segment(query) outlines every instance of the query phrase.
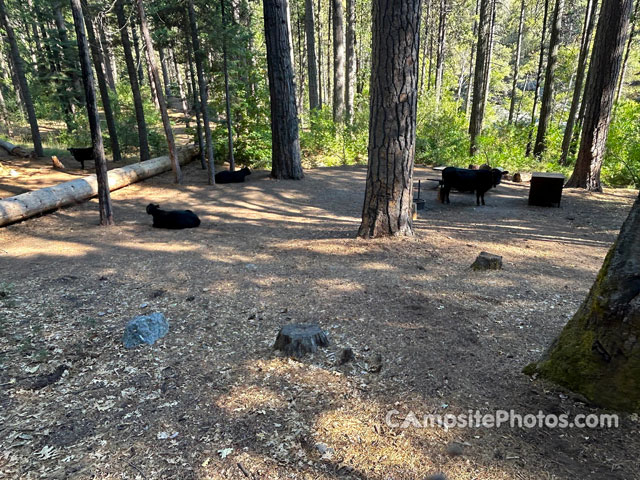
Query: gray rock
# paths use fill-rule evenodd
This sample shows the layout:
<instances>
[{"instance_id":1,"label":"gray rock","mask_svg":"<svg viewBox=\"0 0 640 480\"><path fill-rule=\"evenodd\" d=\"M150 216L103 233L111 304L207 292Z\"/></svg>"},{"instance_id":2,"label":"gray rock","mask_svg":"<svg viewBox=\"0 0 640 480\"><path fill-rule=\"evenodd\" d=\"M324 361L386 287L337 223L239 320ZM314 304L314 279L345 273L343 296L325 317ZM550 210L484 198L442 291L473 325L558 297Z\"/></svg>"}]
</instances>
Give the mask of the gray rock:
<instances>
[{"instance_id":1,"label":"gray rock","mask_svg":"<svg viewBox=\"0 0 640 480\"><path fill-rule=\"evenodd\" d=\"M329 345L328 334L317 325L313 324L290 324L282 327L277 336L274 346L275 349L283 351L285 354L299 357L307 353L315 353L319 347L325 347Z\"/></svg>"},{"instance_id":2,"label":"gray rock","mask_svg":"<svg viewBox=\"0 0 640 480\"><path fill-rule=\"evenodd\" d=\"M132 348L145 343L150 345L154 344L156 340L165 336L169 329L168 323L163 314L158 312L155 312L148 315L137 316L129 322L125 328L123 339L124 346L127 348Z\"/></svg>"},{"instance_id":3,"label":"gray rock","mask_svg":"<svg viewBox=\"0 0 640 480\"><path fill-rule=\"evenodd\" d=\"M458 456L463 455L464 451L463 445L458 442L452 442L447 445L446 449L446 453L451 456Z\"/></svg>"},{"instance_id":4,"label":"gray rock","mask_svg":"<svg viewBox=\"0 0 640 480\"><path fill-rule=\"evenodd\" d=\"M426 477L425 480L447 480L447 478L444 474L440 473L436 474L433 474Z\"/></svg>"},{"instance_id":5,"label":"gray rock","mask_svg":"<svg viewBox=\"0 0 640 480\"><path fill-rule=\"evenodd\" d=\"M502 257L497 255L492 254L482 251L478 256L474 262L471 266L472 269L476 271L494 270L498 270L502 269Z\"/></svg>"}]
</instances>

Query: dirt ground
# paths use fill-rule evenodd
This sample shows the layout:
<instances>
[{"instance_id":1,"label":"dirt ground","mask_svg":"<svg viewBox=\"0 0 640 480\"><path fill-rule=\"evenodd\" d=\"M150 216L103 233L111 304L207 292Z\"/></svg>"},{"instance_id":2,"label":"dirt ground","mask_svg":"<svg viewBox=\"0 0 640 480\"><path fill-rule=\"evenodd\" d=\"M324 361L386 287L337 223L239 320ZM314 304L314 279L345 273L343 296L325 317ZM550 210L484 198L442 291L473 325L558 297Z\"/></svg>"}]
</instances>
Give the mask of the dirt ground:
<instances>
[{"instance_id":1,"label":"dirt ground","mask_svg":"<svg viewBox=\"0 0 640 480\"><path fill-rule=\"evenodd\" d=\"M620 427L591 429L391 427L384 420L390 410L398 424L412 412L420 419L425 415L514 409L518 414L603 414L576 395L521 374L522 367L538 358L583 300L637 192L617 189L598 194L567 190L560 209L527 207L528 184L505 183L486 195L486 207L477 207L472 195L452 194L450 206L437 203L435 190L425 190L426 208L415 223L415 238L366 241L355 239L364 193L365 167L346 167L309 170L303 182L274 181L264 172L254 172L246 184L207 186L205 173L194 162L185 168L185 185L173 186L170 172L113 193L116 227L99 228L96 200L0 229L0 478L88 479L422 479L441 472L450 480L541 479L639 479L640 423L636 415L620 414ZM280 326L292 323L317 323L330 334L331 347L298 360L288 359L271 349ZM171 326L168 334L154 345L127 350L121 345L124 326L133 316L163 311ZM167 208L191 208L202 218L198 229L175 231L153 229L144 207L153 201ZM474 272L468 267L482 250L504 256L503 271ZM339 366L341 350L351 346L356 360ZM58 369L63 377L42 388L47 376ZM433 171L419 167L415 179L438 176Z\"/></svg>"}]
</instances>

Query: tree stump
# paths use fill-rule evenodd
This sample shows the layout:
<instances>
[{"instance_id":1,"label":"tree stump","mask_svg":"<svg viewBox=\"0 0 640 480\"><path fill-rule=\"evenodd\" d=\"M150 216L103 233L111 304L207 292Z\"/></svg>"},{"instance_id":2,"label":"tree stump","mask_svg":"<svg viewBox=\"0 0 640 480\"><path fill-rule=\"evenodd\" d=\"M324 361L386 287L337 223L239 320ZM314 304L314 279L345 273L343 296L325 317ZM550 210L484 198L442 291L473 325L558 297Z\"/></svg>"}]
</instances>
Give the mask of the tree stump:
<instances>
[{"instance_id":1,"label":"tree stump","mask_svg":"<svg viewBox=\"0 0 640 480\"><path fill-rule=\"evenodd\" d=\"M274 349L281 350L286 354L291 356L300 357L307 353L315 353L319 347L325 347L329 345L328 334L317 325L313 324L290 324L281 328L279 332L274 345Z\"/></svg>"},{"instance_id":2,"label":"tree stump","mask_svg":"<svg viewBox=\"0 0 640 480\"><path fill-rule=\"evenodd\" d=\"M472 269L476 271L493 270L498 270L502 269L502 257L497 255L492 254L482 251L478 256L474 262L471 266Z\"/></svg>"}]
</instances>

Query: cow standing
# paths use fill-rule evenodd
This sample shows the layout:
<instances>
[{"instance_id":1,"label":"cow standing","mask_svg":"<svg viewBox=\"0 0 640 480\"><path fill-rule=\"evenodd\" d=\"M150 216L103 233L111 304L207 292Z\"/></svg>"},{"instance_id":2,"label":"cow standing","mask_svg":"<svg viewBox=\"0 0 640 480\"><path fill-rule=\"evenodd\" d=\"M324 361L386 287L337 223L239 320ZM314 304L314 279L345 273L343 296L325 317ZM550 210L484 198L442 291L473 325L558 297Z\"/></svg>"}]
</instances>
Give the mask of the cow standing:
<instances>
[{"instance_id":1,"label":"cow standing","mask_svg":"<svg viewBox=\"0 0 640 480\"><path fill-rule=\"evenodd\" d=\"M497 186L501 181L503 175L509 172L494 168L490 170L481 169L477 170L464 169L453 167L447 167L442 172L442 182L441 199L442 203L450 204L449 195L451 188L461 192L475 192L477 205L481 203L485 206L484 194L490 189Z\"/></svg>"}]
</instances>

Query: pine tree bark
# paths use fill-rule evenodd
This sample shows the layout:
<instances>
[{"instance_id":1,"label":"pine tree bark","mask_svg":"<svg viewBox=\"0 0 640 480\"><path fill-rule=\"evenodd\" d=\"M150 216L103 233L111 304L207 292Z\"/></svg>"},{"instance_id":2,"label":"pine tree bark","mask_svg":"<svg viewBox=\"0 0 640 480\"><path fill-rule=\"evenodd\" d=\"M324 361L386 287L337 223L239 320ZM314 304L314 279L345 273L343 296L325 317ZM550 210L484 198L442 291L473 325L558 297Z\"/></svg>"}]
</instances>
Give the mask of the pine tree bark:
<instances>
[{"instance_id":1,"label":"pine tree bark","mask_svg":"<svg viewBox=\"0 0 640 480\"><path fill-rule=\"evenodd\" d=\"M514 56L514 70L512 84L508 121L508 125L512 124L515 110L517 85L519 75L522 44L525 12L526 8L525 0L522 0L520 10L516 46L516 50Z\"/></svg>"},{"instance_id":2,"label":"pine tree bark","mask_svg":"<svg viewBox=\"0 0 640 480\"><path fill-rule=\"evenodd\" d=\"M117 0L115 4L116 15L120 32L127 71L132 92L135 113L138 132L140 161L151 159L148 141L148 134L140 88L138 74L132 53L131 44L127 29L127 17L125 16L123 0Z\"/></svg>"},{"instance_id":3,"label":"pine tree bark","mask_svg":"<svg viewBox=\"0 0 640 480\"><path fill-rule=\"evenodd\" d=\"M172 95L171 88L171 82L167 66L168 64L164 52L164 48L159 48L158 50L161 67L162 74L164 86L164 91L166 96L168 97Z\"/></svg>"},{"instance_id":4,"label":"pine tree bark","mask_svg":"<svg viewBox=\"0 0 640 480\"><path fill-rule=\"evenodd\" d=\"M130 21L131 25L132 41L134 47L135 55L135 62L138 74L138 81L140 86L144 85L144 75L143 62L140 53L140 49L138 36L136 23L133 21L132 17Z\"/></svg>"},{"instance_id":5,"label":"pine tree bark","mask_svg":"<svg viewBox=\"0 0 640 480\"><path fill-rule=\"evenodd\" d=\"M320 0L318 0L317 8L315 10L316 17L315 22L317 31L318 63L318 104L321 109L327 98L328 97L324 94L323 71L323 58L322 54L323 48L322 21L321 19Z\"/></svg>"},{"instance_id":6,"label":"pine tree bark","mask_svg":"<svg viewBox=\"0 0 640 480\"><path fill-rule=\"evenodd\" d=\"M556 0L552 23L548 57L544 83L544 88L539 119L536 139L533 153L535 157L540 157L546 149L546 136L548 127L552 113L555 76L555 71L557 64L560 39L560 34L564 4L564 0Z\"/></svg>"},{"instance_id":7,"label":"pine tree bark","mask_svg":"<svg viewBox=\"0 0 640 480\"><path fill-rule=\"evenodd\" d=\"M79 53L86 100L86 104L92 140L98 186L100 225L113 225L114 221L110 195L106 161L104 152L101 129L91 62L85 31L85 24L80 0L71 0L71 6L74 22Z\"/></svg>"},{"instance_id":8,"label":"pine tree bark","mask_svg":"<svg viewBox=\"0 0 640 480\"><path fill-rule=\"evenodd\" d=\"M187 32L187 37L185 41L187 48L187 53L192 94L193 96L193 108L195 111L196 119L197 137L199 148L199 156L202 170L207 169L207 163L205 150L205 146L202 129L201 118L201 109L199 99L199 91L196 82L196 76L194 66L194 62L192 50L192 45L190 36L190 32Z\"/></svg>"},{"instance_id":9,"label":"pine tree bark","mask_svg":"<svg viewBox=\"0 0 640 480\"><path fill-rule=\"evenodd\" d=\"M426 12L424 16L424 34L422 38L423 49L422 53L421 64L421 69L419 89L419 93L421 96L424 91L425 77L426 73L426 69L428 50L428 40L430 33L430 26L431 6L432 0L426 0Z\"/></svg>"},{"instance_id":10,"label":"pine tree bark","mask_svg":"<svg viewBox=\"0 0 640 480\"><path fill-rule=\"evenodd\" d=\"M272 169L271 176L278 179L303 179L303 173L301 164L297 108L295 94L296 90L290 52L291 48L288 29L286 5L285 0L263 0L265 39L267 50L267 57L271 112L272 150Z\"/></svg>"},{"instance_id":11,"label":"pine tree bark","mask_svg":"<svg viewBox=\"0 0 640 480\"><path fill-rule=\"evenodd\" d=\"M59 101L65 105L65 122L67 126L67 131L71 132L74 127L73 115L75 114L75 110L74 101L79 100L79 94L82 90L82 82L77 72L78 66L75 52L70 48L70 44L67 33L67 29L62 12L62 0L53 4L54 19L57 30L61 51L57 56L61 68L60 73L63 73L56 79ZM71 78L71 85L66 79Z\"/></svg>"},{"instance_id":12,"label":"pine tree bark","mask_svg":"<svg viewBox=\"0 0 640 480\"><path fill-rule=\"evenodd\" d=\"M189 110L187 102L188 95L185 91L185 86L184 79L173 48L169 49L169 54L175 73L175 78L177 82L178 86L178 91L180 98L182 109L186 125L188 129L190 124L189 117Z\"/></svg>"},{"instance_id":13,"label":"pine tree bark","mask_svg":"<svg viewBox=\"0 0 640 480\"><path fill-rule=\"evenodd\" d=\"M226 21L224 0L220 0L221 6L221 17L223 29L223 65L225 85L225 96L226 116L229 156L228 158L231 172L235 170L235 165L233 139L233 131L231 107L231 98L229 84L228 62L227 43L227 35L226 31L227 27L227 21Z\"/></svg>"},{"instance_id":14,"label":"pine tree bark","mask_svg":"<svg viewBox=\"0 0 640 480\"><path fill-rule=\"evenodd\" d=\"M494 39L495 35L495 25L497 6L497 0L491 0L491 10L489 31L488 50L484 72L485 76L484 83L485 89L483 97L483 113L486 109L486 105L489 96L491 75L491 71L493 52L495 43Z\"/></svg>"},{"instance_id":15,"label":"pine tree bark","mask_svg":"<svg viewBox=\"0 0 640 480\"><path fill-rule=\"evenodd\" d=\"M188 0L188 10L190 30L198 80L198 88L200 95L200 109L204 126L204 142L206 146L206 154L208 174L208 182L211 186L215 184L215 172L213 142L211 132L208 105L208 93L207 84L204 75L203 59L204 53L201 48L200 43L198 28L193 0Z\"/></svg>"},{"instance_id":16,"label":"pine tree bark","mask_svg":"<svg viewBox=\"0 0 640 480\"><path fill-rule=\"evenodd\" d=\"M333 116L334 122L340 124L344 122L345 108L345 49L344 18L342 0L332 0L333 12L333 68L334 66L333 75L334 80L333 89Z\"/></svg>"},{"instance_id":17,"label":"pine tree bark","mask_svg":"<svg viewBox=\"0 0 640 480\"><path fill-rule=\"evenodd\" d=\"M42 145L40 132L32 99L27 82L24 70L24 64L20 54L14 31L8 19L4 0L0 0L0 24L5 30L10 49L10 54L13 64L15 75L28 117L35 152L38 157L44 156Z\"/></svg>"},{"instance_id":18,"label":"pine tree bark","mask_svg":"<svg viewBox=\"0 0 640 480\"><path fill-rule=\"evenodd\" d=\"M525 373L530 374L538 373L540 377L547 379L580 393L599 406L617 410L640 411L640 342L640 241L640 198L638 198L632 208L585 301L538 363L525 367ZM621 16L630 11L630 0L615 2ZM600 14L606 17L611 12L604 11ZM620 32L612 31L615 36Z\"/></svg>"},{"instance_id":19,"label":"pine tree bark","mask_svg":"<svg viewBox=\"0 0 640 480\"><path fill-rule=\"evenodd\" d=\"M621 70L616 91L615 99L615 103L618 103L621 93L625 78L625 76L632 45L636 31L636 25L638 14L638 10L640 5L640 1L636 0L634 10L631 19L631 30L628 37L623 61Z\"/></svg>"},{"instance_id":20,"label":"pine tree bark","mask_svg":"<svg viewBox=\"0 0 640 480\"><path fill-rule=\"evenodd\" d=\"M171 162L174 175L174 181L178 184L182 183L182 172L178 161L174 137L162 89L160 78L155 60L155 55L151 37L149 32L143 4L143 0L137 0L138 12L141 30L150 62L149 67L151 71L152 80L155 85L162 120L168 147L168 152Z\"/></svg>"},{"instance_id":21,"label":"pine tree bark","mask_svg":"<svg viewBox=\"0 0 640 480\"><path fill-rule=\"evenodd\" d=\"M544 62L545 44L548 13L548 4L549 0L544 0L544 12L542 30L540 44L539 59L536 77L536 83L534 93L532 112L530 122L528 138L525 155L527 157L531 154L532 146L532 141L533 131L535 127L537 106L538 103L540 86L542 79L542 73Z\"/></svg>"},{"instance_id":22,"label":"pine tree bark","mask_svg":"<svg viewBox=\"0 0 640 480\"><path fill-rule=\"evenodd\" d=\"M585 188L590 191L602 191L600 173L604 157L614 98L616 84L620 72L623 51L628 32L631 13L632 0L603 0L597 28L585 91L586 109L577 161L573 173L566 185L568 187Z\"/></svg>"},{"instance_id":23,"label":"pine tree bark","mask_svg":"<svg viewBox=\"0 0 640 480\"><path fill-rule=\"evenodd\" d=\"M305 32L307 47L308 90L309 94L309 107L311 111L318 109L320 106L318 82L318 74L315 41L315 28L314 7L313 0L305 0Z\"/></svg>"},{"instance_id":24,"label":"pine tree bark","mask_svg":"<svg viewBox=\"0 0 640 480\"><path fill-rule=\"evenodd\" d=\"M354 106L356 79L355 80L356 70L356 57L355 53L356 41L356 33L355 0L347 0L346 5L347 5L346 40L346 59L345 82L345 115L347 124L353 124Z\"/></svg>"},{"instance_id":25,"label":"pine tree bark","mask_svg":"<svg viewBox=\"0 0 640 480\"><path fill-rule=\"evenodd\" d=\"M105 24L101 22L97 26L97 30L99 42L99 46L103 60L103 64L105 75L105 79L110 90L115 91L117 82L117 71L115 63L115 59L113 55L111 43L109 35L105 28Z\"/></svg>"},{"instance_id":26,"label":"pine tree bark","mask_svg":"<svg viewBox=\"0 0 640 480\"><path fill-rule=\"evenodd\" d=\"M370 113L368 170L361 225L358 233L358 237L369 238L385 236L409 236L413 234L412 219L413 191L412 184L415 150L421 5L421 0L373 0L372 52L372 69L370 89Z\"/></svg>"},{"instance_id":27,"label":"pine tree bark","mask_svg":"<svg viewBox=\"0 0 640 480\"><path fill-rule=\"evenodd\" d=\"M156 66L155 53L151 56L146 46L144 48L143 46L146 63L146 69L152 100L157 110L160 110L160 106L158 94L163 91L160 89L159 91L152 72L152 64ZM142 27L140 24L141 33L143 38L142 39L143 44L147 44L144 37L144 32L142 31ZM140 0L133 0L137 2Z\"/></svg>"},{"instance_id":28,"label":"pine tree bark","mask_svg":"<svg viewBox=\"0 0 640 480\"><path fill-rule=\"evenodd\" d=\"M570 109L563 137L561 158L558 162L562 165L566 165L570 149L577 129L575 128L577 111L584 93L584 80L592 34L597 13L598 0L588 0L585 15L580 51L579 55L574 88Z\"/></svg>"},{"instance_id":29,"label":"pine tree bark","mask_svg":"<svg viewBox=\"0 0 640 480\"><path fill-rule=\"evenodd\" d=\"M86 26L91 53L93 57L93 61L103 108L109 134L112 151L113 161L118 162L122 160L118 138L117 130L107 84L102 66L109 61L103 57L96 38L94 27L91 15L85 1L84 4L84 18Z\"/></svg>"},{"instance_id":30,"label":"pine tree bark","mask_svg":"<svg viewBox=\"0 0 640 480\"><path fill-rule=\"evenodd\" d=\"M480 0L480 15L479 19L475 67L473 87L473 95L469 127L470 141L470 156L474 156L477 150L477 137L481 134L484 114L486 86L485 87L487 61L489 50L490 33L492 9L490 0Z\"/></svg>"},{"instance_id":31,"label":"pine tree bark","mask_svg":"<svg viewBox=\"0 0 640 480\"><path fill-rule=\"evenodd\" d=\"M446 0L440 0L440 7L438 29L438 47L436 57L436 73L435 84L436 104L439 105L441 100L442 85L443 81L444 63L446 44L446 31L447 9L447 4Z\"/></svg>"}]
</instances>

